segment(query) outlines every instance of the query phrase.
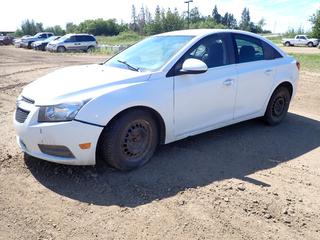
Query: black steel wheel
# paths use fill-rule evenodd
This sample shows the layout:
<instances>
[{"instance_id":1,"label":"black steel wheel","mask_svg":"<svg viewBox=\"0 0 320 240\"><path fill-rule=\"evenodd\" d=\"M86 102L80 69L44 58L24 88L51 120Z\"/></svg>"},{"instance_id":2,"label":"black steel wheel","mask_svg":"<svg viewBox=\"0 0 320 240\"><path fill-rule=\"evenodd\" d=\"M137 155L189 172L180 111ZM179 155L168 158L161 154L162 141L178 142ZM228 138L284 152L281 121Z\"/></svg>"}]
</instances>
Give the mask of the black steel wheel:
<instances>
[{"instance_id":1,"label":"black steel wheel","mask_svg":"<svg viewBox=\"0 0 320 240\"><path fill-rule=\"evenodd\" d=\"M102 158L112 166L120 170L128 171L141 166L148 162L152 156L159 142L159 135L155 120L151 114L145 111L138 109L128 112L111 122L102 133L100 141L100 153Z\"/></svg>"},{"instance_id":2,"label":"black steel wheel","mask_svg":"<svg viewBox=\"0 0 320 240\"><path fill-rule=\"evenodd\" d=\"M284 87L278 87L274 92L269 101L265 114L264 118L268 124L272 125L276 125L280 123L283 120L287 113L289 106L291 98L290 92L289 92L288 88Z\"/></svg>"}]
</instances>

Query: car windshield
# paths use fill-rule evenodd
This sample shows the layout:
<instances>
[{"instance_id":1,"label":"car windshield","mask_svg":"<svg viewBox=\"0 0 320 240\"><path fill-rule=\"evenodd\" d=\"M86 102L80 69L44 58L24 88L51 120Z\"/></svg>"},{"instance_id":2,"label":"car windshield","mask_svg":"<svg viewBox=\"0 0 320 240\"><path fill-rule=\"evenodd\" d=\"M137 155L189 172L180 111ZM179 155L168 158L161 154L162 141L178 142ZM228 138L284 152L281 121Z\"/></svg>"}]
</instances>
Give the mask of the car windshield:
<instances>
[{"instance_id":1,"label":"car windshield","mask_svg":"<svg viewBox=\"0 0 320 240\"><path fill-rule=\"evenodd\" d=\"M52 41L56 39L56 36L53 36L48 38L45 40L49 42L50 41Z\"/></svg>"},{"instance_id":2,"label":"car windshield","mask_svg":"<svg viewBox=\"0 0 320 240\"><path fill-rule=\"evenodd\" d=\"M154 36L146 39L136 44L120 53L109 60L104 65L122 68L127 68L132 70L141 71L154 71L159 69L166 64L171 57L176 53L188 42L194 37L192 36Z\"/></svg>"},{"instance_id":3,"label":"car windshield","mask_svg":"<svg viewBox=\"0 0 320 240\"><path fill-rule=\"evenodd\" d=\"M70 38L72 36L70 35L66 35L62 36L60 39L59 37L59 41L63 42L64 41Z\"/></svg>"}]
</instances>

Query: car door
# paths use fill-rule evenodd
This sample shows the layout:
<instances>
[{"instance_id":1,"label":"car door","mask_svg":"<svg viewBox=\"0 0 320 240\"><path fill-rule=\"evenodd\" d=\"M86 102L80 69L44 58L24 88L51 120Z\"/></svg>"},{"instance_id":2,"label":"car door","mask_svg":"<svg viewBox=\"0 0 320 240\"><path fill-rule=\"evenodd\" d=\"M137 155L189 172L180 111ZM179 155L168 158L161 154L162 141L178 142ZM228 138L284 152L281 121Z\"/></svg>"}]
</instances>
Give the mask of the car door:
<instances>
[{"instance_id":1,"label":"car door","mask_svg":"<svg viewBox=\"0 0 320 240\"><path fill-rule=\"evenodd\" d=\"M190 49L178 62L175 67L174 86L174 102L175 134L177 137L195 132L200 132L217 124L229 121L233 119L233 115L236 91L236 87L237 73L234 64L234 57L231 53L232 43L231 38L229 34L214 34L201 40ZM199 74L184 74L180 72L183 62L189 58L195 58L201 60L207 64L208 68L207 72Z\"/></svg>"},{"instance_id":2,"label":"car door","mask_svg":"<svg viewBox=\"0 0 320 240\"><path fill-rule=\"evenodd\" d=\"M300 45L303 46L307 45L308 42L305 36L300 36Z\"/></svg>"},{"instance_id":3,"label":"car door","mask_svg":"<svg viewBox=\"0 0 320 240\"><path fill-rule=\"evenodd\" d=\"M75 44L77 43L76 40L76 36L70 36L69 38L65 40L64 45L65 46L67 50L76 50L77 45Z\"/></svg>"},{"instance_id":4,"label":"car door","mask_svg":"<svg viewBox=\"0 0 320 240\"><path fill-rule=\"evenodd\" d=\"M276 70L276 65L274 62L265 60L265 56L264 52L263 43L260 39L246 35L240 34L233 34L234 43L237 62L236 66L238 75L237 92L234 115L235 119L254 114L262 110L271 90Z\"/></svg>"}]
</instances>

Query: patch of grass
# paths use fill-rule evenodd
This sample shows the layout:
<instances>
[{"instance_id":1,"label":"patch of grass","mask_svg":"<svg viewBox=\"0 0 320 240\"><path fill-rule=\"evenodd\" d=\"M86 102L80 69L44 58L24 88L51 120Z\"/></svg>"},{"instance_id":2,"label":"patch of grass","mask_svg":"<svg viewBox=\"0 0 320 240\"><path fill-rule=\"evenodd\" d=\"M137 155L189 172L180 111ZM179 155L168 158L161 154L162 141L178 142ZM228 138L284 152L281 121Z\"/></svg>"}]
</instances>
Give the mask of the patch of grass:
<instances>
[{"instance_id":1,"label":"patch of grass","mask_svg":"<svg viewBox=\"0 0 320 240\"><path fill-rule=\"evenodd\" d=\"M92 53L92 54L103 55L110 56L110 57L116 54L117 52L114 51L109 48L95 48Z\"/></svg>"},{"instance_id":2,"label":"patch of grass","mask_svg":"<svg viewBox=\"0 0 320 240\"><path fill-rule=\"evenodd\" d=\"M273 37L267 37L267 39L268 39L274 43L277 44L281 44L281 41L283 37L281 36L277 36Z\"/></svg>"},{"instance_id":3,"label":"patch of grass","mask_svg":"<svg viewBox=\"0 0 320 240\"><path fill-rule=\"evenodd\" d=\"M287 53L292 56L293 56L300 62L302 71L303 70L310 71L320 73L320 53L318 54L303 54L291 53Z\"/></svg>"},{"instance_id":4,"label":"patch of grass","mask_svg":"<svg viewBox=\"0 0 320 240\"><path fill-rule=\"evenodd\" d=\"M144 36L141 36L136 33L132 32L121 32L119 35L115 36L98 36L96 37L99 44L114 45L130 45L134 44L139 41L145 38Z\"/></svg>"}]
</instances>

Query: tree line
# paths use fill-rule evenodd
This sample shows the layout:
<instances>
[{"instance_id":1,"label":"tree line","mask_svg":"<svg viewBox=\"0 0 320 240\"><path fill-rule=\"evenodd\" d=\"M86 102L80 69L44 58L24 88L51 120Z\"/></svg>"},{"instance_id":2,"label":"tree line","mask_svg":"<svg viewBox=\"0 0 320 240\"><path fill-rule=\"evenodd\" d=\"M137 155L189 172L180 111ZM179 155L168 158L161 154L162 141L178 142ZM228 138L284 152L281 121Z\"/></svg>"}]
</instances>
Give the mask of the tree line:
<instances>
[{"instance_id":1,"label":"tree line","mask_svg":"<svg viewBox=\"0 0 320 240\"><path fill-rule=\"evenodd\" d=\"M202 15L197 7L192 8L189 13L189 20L187 12L180 14L176 8L173 11L169 8L166 10L157 6L153 15L149 12L148 8L141 7L139 12L137 13L135 5L132 5L131 23L129 25L129 29L142 35L151 35L169 31L185 29L188 28L188 23L190 22L189 27L193 29L198 28L220 28L239 29L257 33L266 33L271 31L264 30L265 22L263 18L256 24L251 21L249 8L243 9L239 23L232 13L227 12L223 15L220 14L216 5L214 7L211 15L206 16Z\"/></svg>"},{"instance_id":2,"label":"tree line","mask_svg":"<svg viewBox=\"0 0 320 240\"><path fill-rule=\"evenodd\" d=\"M189 13L189 20L187 12L179 13L176 7L174 10L161 8L157 6L154 13L152 15L147 7L141 7L139 11L137 11L135 5L132 5L131 14L131 19L130 23L119 23L114 19L105 20L101 18L97 19L86 20L78 24L75 24L71 22L67 23L64 29L60 25L44 28L42 23L31 20L26 20L22 23L20 28L16 32L16 36L29 35L34 35L35 33L45 31L52 32L57 35L63 35L67 33L88 33L98 36L102 35L109 36L117 35L121 32L132 31L140 35L151 35L170 31L186 29L188 26L193 29L202 28L219 28L238 29L248 31L255 33L270 33L270 31L264 29L265 25L265 19L263 18L255 24L251 20L249 7L242 10L241 19L237 20L233 14L228 12L224 14L220 14L216 5L212 10L211 15L206 16L202 15L197 7L192 8ZM312 15L310 19L313 25L312 36L320 38L320 10L317 10L316 14Z\"/></svg>"}]
</instances>

